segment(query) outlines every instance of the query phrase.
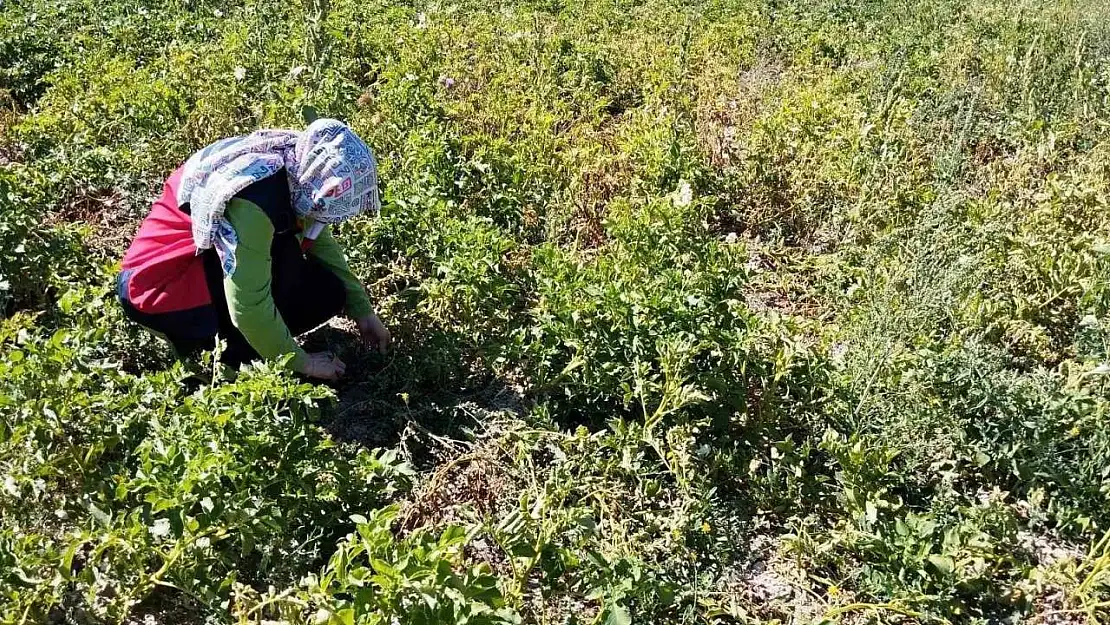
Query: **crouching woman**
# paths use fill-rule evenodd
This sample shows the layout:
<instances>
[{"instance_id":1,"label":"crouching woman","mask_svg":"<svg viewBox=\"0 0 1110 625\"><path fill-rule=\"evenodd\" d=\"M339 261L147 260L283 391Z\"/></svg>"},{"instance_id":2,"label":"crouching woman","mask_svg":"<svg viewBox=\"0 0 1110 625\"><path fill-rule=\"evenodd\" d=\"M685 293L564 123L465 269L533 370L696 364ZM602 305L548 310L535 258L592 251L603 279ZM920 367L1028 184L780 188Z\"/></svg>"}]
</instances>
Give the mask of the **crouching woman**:
<instances>
[{"instance_id":1,"label":"crouching woman","mask_svg":"<svg viewBox=\"0 0 1110 625\"><path fill-rule=\"evenodd\" d=\"M391 337L377 316L364 288L352 273L329 227L366 211L375 216L380 208L375 160L372 151L347 125L333 119L318 119L304 131L266 130L219 141L192 155L169 179L124 257L117 284L118 296L127 317L167 338L180 358L214 347L217 337L227 342L221 359L232 367L257 359L276 359L292 353L291 367L309 377L331 381L344 375L345 364L327 353L306 353L293 338L344 312L356 321L365 345L385 352Z\"/></svg>"}]
</instances>

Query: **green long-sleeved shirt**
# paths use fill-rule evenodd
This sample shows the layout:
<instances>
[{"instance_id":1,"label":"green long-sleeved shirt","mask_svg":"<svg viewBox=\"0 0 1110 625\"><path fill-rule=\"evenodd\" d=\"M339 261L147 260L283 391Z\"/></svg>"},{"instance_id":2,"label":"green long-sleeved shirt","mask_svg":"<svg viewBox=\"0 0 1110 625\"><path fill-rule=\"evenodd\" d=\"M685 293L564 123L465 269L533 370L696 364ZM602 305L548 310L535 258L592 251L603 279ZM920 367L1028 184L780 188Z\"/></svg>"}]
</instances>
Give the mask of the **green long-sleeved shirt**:
<instances>
[{"instance_id":1,"label":"green long-sleeved shirt","mask_svg":"<svg viewBox=\"0 0 1110 625\"><path fill-rule=\"evenodd\" d=\"M308 355L297 343L277 310L271 291L271 246L274 235L274 227L262 209L252 202L234 197L227 205L224 216L236 231L238 242L236 253L236 269L233 275L224 278L224 288L232 321L259 355L267 359L275 359L290 353L294 355L290 365L295 369L300 369ZM308 252L340 278L346 290L346 314L356 318L370 314L373 309L365 289L350 270L341 248L326 227L318 236Z\"/></svg>"}]
</instances>

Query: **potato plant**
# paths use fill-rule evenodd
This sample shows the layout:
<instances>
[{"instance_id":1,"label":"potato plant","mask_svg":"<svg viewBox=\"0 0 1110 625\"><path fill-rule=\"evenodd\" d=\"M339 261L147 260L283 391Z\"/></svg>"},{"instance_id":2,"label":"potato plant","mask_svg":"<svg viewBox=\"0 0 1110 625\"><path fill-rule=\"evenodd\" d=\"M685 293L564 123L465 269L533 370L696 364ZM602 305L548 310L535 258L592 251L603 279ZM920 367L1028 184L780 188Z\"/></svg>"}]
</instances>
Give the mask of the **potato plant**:
<instances>
[{"instance_id":1,"label":"potato plant","mask_svg":"<svg viewBox=\"0 0 1110 625\"><path fill-rule=\"evenodd\" d=\"M1098 0L891 0L651 0L458 2L26 0L0 4L0 623L474 623L478 624L1103 622L1110 617L1110 135L1110 11ZM379 155L383 214L343 224L336 233L397 341L391 355L365 354L340 323L304 338L343 355L349 376L333 386L310 385L271 362L228 372L213 355L176 363L163 342L126 321L113 298L116 263L166 174L211 140L266 127L301 125L304 106L348 121Z\"/></svg>"}]
</instances>

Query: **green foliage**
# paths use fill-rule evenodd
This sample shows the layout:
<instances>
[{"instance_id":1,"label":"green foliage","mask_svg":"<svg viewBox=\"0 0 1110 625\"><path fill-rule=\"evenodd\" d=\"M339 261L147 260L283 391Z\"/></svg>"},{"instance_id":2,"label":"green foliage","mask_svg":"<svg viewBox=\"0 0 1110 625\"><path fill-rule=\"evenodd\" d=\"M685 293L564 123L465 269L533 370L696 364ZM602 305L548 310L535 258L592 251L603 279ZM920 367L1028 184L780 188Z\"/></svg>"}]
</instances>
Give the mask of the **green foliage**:
<instances>
[{"instance_id":1,"label":"green foliage","mask_svg":"<svg viewBox=\"0 0 1110 625\"><path fill-rule=\"evenodd\" d=\"M1081 613L1093 622L1107 619L1110 361L1110 12L1095 0L864 2L786 0L400 3L251 0L244 3L33 0L0 5L0 622L117 622L165 612L180 622L489 623L1011 622ZM344 224L337 233L398 341L386 362L339 343L354 378L333 389L305 384L271 364L228 373L203 363L171 364L163 344L126 321L113 300L113 265L167 172L208 141L265 126L296 126L304 104L349 121L380 156L383 216Z\"/></svg>"},{"instance_id":2,"label":"green foliage","mask_svg":"<svg viewBox=\"0 0 1110 625\"><path fill-rule=\"evenodd\" d=\"M81 237L73 226L47 230L41 227L42 216L39 208L46 198L38 187L44 182L36 172L17 167L0 170L0 314L7 315L16 310L36 309L45 303L47 294L57 294L59 289L65 289L67 284L87 279L94 271L82 257ZM57 259L70 259L65 267L57 267Z\"/></svg>"},{"instance_id":3,"label":"green foliage","mask_svg":"<svg viewBox=\"0 0 1110 625\"><path fill-rule=\"evenodd\" d=\"M18 316L5 321L3 340L3 403L4 527L1 553L12 566L5 619L24 611L39 620L55 602L71 613L122 617L157 587L172 587L204 604L217 606L241 571L250 570L257 580L286 581L313 565L344 528L346 501L359 501L370 510L376 498L389 497L408 483L405 470L394 454L339 447L310 423L327 391L279 376L273 367L242 373L236 381L221 384L219 379L189 395L183 390L188 373L180 367L137 378L95 355L98 342L113 338L106 328L90 325L90 317L79 316L74 327L46 333L28 326L28 317Z\"/></svg>"},{"instance_id":4,"label":"green foliage","mask_svg":"<svg viewBox=\"0 0 1110 625\"><path fill-rule=\"evenodd\" d=\"M498 625L518 622L510 610L504 609L505 602L497 586L497 579L486 567L478 565L458 573L454 570L462 560L464 546L469 538L465 530L457 526L449 526L437 538L424 532L397 541L389 527L397 514L396 507L379 509L370 519L355 517L356 533L349 536L338 547L318 577L308 581L309 588L304 594L319 607L317 614L324 614L328 623L474 623L478 625Z\"/></svg>"}]
</instances>

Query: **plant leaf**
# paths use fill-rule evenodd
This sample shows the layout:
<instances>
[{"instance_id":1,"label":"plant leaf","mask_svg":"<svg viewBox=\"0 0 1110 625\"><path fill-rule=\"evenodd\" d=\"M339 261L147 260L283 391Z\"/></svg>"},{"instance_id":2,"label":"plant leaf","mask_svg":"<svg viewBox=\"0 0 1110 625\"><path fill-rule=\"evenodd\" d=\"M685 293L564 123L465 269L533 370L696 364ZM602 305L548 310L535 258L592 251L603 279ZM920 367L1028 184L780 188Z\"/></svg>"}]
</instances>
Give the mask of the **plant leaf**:
<instances>
[{"instance_id":1,"label":"plant leaf","mask_svg":"<svg viewBox=\"0 0 1110 625\"><path fill-rule=\"evenodd\" d=\"M603 624L606 625L631 625L632 620L626 608L618 604L614 604L607 609Z\"/></svg>"},{"instance_id":2,"label":"plant leaf","mask_svg":"<svg viewBox=\"0 0 1110 625\"><path fill-rule=\"evenodd\" d=\"M928 558L929 563L942 575L948 575L952 573L955 567L953 559L947 556L939 555L929 555Z\"/></svg>"}]
</instances>

